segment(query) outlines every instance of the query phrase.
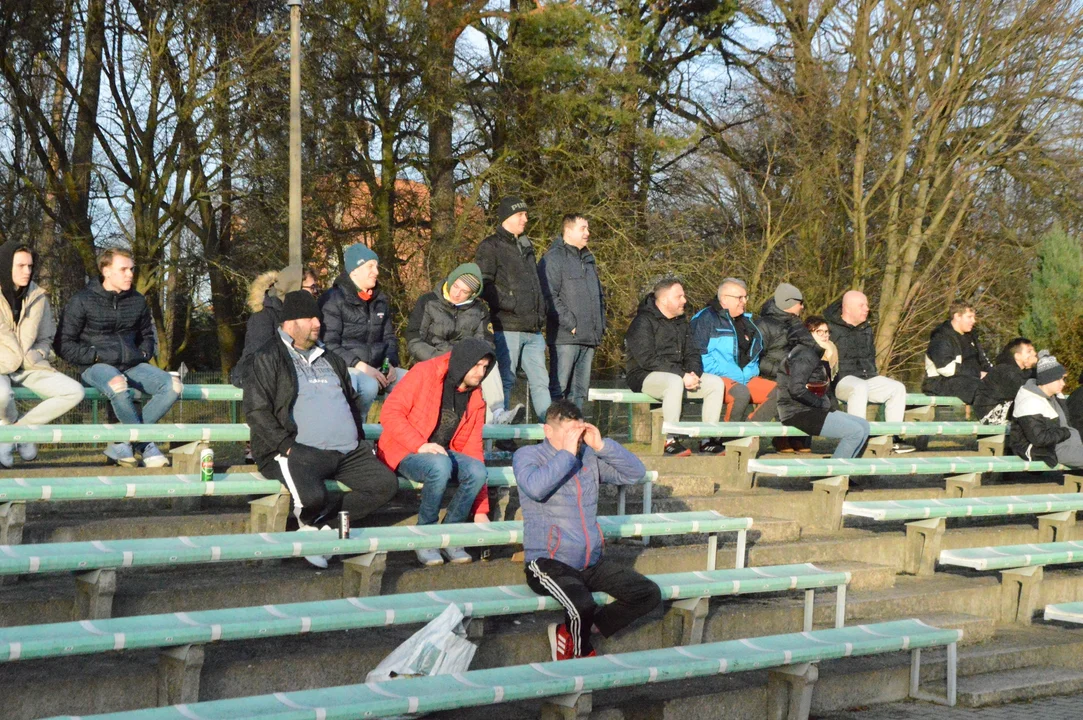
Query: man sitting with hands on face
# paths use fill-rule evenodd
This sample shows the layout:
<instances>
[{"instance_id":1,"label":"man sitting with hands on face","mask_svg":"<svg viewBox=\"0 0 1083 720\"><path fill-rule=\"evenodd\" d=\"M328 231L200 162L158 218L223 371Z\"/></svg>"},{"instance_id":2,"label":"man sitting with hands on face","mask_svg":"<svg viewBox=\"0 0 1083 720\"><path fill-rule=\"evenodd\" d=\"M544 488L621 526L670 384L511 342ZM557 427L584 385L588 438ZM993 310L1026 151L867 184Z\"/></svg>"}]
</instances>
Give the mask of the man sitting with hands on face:
<instances>
[{"instance_id":1,"label":"man sitting with hands on face","mask_svg":"<svg viewBox=\"0 0 1083 720\"><path fill-rule=\"evenodd\" d=\"M553 661L596 655L591 643L592 631L609 637L662 603L658 586L632 569L603 557L603 542L596 518L600 482L622 485L637 483L645 473L643 462L613 439L603 439L597 427L584 421L580 409L569 399L557 399L548 407L544 427L545 442L518 449L512 460L524 518L524 544L527 582L533 591L555 598L565 609L565 622L548 627ZM598 609L591 593L602 591L613 597L615 602Z\"/></svg>"}]
</instances>

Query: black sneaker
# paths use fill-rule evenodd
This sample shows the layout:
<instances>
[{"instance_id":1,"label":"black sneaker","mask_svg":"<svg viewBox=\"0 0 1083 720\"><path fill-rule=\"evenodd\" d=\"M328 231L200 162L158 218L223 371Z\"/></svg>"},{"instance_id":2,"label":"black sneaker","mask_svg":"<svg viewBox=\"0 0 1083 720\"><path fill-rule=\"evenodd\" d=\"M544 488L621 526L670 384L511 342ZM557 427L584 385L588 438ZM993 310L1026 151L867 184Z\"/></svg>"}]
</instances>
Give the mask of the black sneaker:
<instances>
[{"instance_id":1,"label":"black sneaker","mask_svg":"<svg viewBox=\"0 0 1083 720\"><path fill-rule=\"evenodd\" d=\"M704 454L725 455L725 444L718 438L708 438L700 443L699 448L700 453Z\"/></svg>"},{"instance_id":2,"label":"black sneaker","mask_svg":"<svg viewBox=\"0 0 1083 720\"><path fill-rule=\"evenodd\" d=\"M514 440L510 439L503 439L501 440L496 440L493 446L496 450L513 453L518 450L518 446Z\"/></svg>"},{"instance_id":3,"label":"black sneaker","mask_svg":"<svg viewBox=\"0 0 1083 720\"><path fill-rule=\"evenodd\" d=\"M916 448L912 445L897 441L892 444L892 452L896 454L904 454L914 452Z\"/></svg>"},{"instance_id":4,"label":"black sneaker","mask_svg":"<svg viewBox=\"0 0 1083 720\"><path fill-rule=\"evenodd\" d=\"M678 439L671 438L666 441L663 454L678 457L686 457L691 455L692 451L684 446Z\"/></svg>"}]
</instances>

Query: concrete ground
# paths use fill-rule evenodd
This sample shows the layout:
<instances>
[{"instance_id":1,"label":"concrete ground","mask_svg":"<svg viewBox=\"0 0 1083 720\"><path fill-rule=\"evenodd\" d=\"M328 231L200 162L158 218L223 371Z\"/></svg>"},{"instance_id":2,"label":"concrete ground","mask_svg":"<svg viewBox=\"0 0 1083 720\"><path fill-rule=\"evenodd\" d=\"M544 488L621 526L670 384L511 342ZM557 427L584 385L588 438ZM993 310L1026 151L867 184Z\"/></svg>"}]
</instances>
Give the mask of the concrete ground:
<instances>
[{"instance_id":1,"label":"concrete ground","mask_svg":"<svg viewBox=\"0 0 1083 720\"><path fill-rule=\"evenodd\" d=\"M868 709L837 714L816 716L809 720L1021 720L1027 718L1040 718L1044 720L1077 720L1083 717L1083 694L1049 698L1029 702L982 708L951 708L923 702L910 702L879 705Z\"/></svg>"}]
</instances>

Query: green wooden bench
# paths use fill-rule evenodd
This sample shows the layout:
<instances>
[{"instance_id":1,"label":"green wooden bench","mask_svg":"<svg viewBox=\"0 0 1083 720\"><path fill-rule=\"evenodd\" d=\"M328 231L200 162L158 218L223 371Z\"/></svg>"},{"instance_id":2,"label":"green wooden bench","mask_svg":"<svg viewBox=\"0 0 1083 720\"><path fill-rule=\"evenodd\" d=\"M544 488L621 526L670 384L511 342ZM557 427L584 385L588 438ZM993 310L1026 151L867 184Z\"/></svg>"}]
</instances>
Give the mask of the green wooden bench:
<instances>
[{"instance_id":1,"label":"green wooden bench","mask_svg":"<svg viewBox=\"0 0 1083 720\"><path fill-rule=\"evenodd\" d=\"M1056 542L943 550L939 554L939 565L961 567L980 571L997 570L1001 571L1001 586L1000 621L1029 624L1038 606L1040 588L1045 566L1083 563L1083 542L1075 541Z\"/></svg>"},{"instance_id":2,"label":"green wooden bench","mask_svg":"<svg viewBox=\"0 0 1083 720\"><path fill-rule=\"evenodd\" d=\"M254 532L272 532L284 530L289 508L289 493L279 481L265 479L260 473L216 473L212 482L202 482L198 474L165 474L149 475L0 478L0 544L20 544L25 520L25 502L217 496L263 495L261 499L253 501L251 527ZM516 487L513 469L509 466L487 468L487 485L497 488ZM643 485L643 514L651 514L653 483L657 481L658 472L649 470L638 484ZM617 515L625 515L627 486L618 486ZM422 486L399 476L400 490L419 490ZM508 501L502 497L497 502L503 504L496 519L503 519ZM328 482L328 486L347 493L349 488L339 483Z\"/></svg>"},{"instance_id":3,"label":"green wooden bench","mask_svg":"<svg viewBox=\"0 0 1083 720\"><path fill-rule=\"evenodd\" d=\"M1048 621L1057 621L1076 624L1083 624L1083 602L1071 602L1046 605L1044 611L1044 619Z\"/></svg>"},{"instance_id":4,"label":"green wooden bench","mask_svg":"<svg viewBox=\"0 0 1083 720\"><path fill-rule=\"evenodd\" d=\"M179 400L185 401L226 401L230 402L229 415L231 422L237 422L239 418L238 406L243 399L243 391L230 384L184 384ZM101 392L94 388L84 386L85 399L91 403L91 415L93 423L98 423L100 418L100 404L109 401ZM20 387L12 388L14 399L19 400L29 401L43 398L39 394L28 388ZM143 395L141 391L131 387L133 396L137 399L141 399Z\"/></svg>"},{"instance_id":5,"label":"green wooden bench","mask_svg":"<svg viewBox=\"0 0 1083 720\"><path fill-rule=\"evenodd\" d=\"M551 597L537 595L526 585L461 589L269 605L0 628L0 662L101 653L116 650L160 648L225 641L423 623L432 620L450 604L456 604L466 617L476 620L494 616L561 610L561 606ZM843 627L845 615L845 589L851 578L848 572L823 570L812 564L776 566L649 575L660 588L663 600L672 601L684 615L684 645L700 644L710 597L795 591L805 591L804 631L811 631L815 590L833 588L837 591L835 627ZM593 595L600 606L613 599L601 592Z\"/></svg>"},{"instance_id":6,"label":"green wooden bench","mask_svg":"<svg viewBox=\"0 0 1083 720\"><path fill-rule=\"evenodd\" d=\"M98 618L110 616L116 568L141 567L169 567L192 564L276 559L314 555L354 555L344 561L343 596L379 595L387 552L450 547L487 547L522 544L522 521L502 521L498 522L399 526L351 529L350 538L341 538L333 531L286 532L20 545L0 545L0 576L68 572L77 572L77 617ZM735 567L744 568L747 531L752 525L751 518L730 518L713 511L597 517L604 539L694 534L708 534L707 570L717 569L718 533L737 533Z\"/></svg>"},{"instance_id":7,"label":"green wooden bench","mask_svg":"<svg viewBox=\"0 0 1083 720\"><path fill-rule=\"evenodd\" d=\"M1039 543L1065 540L1076 519L1075 513L1083 508L1083 493L1030 495L970 497L936 499L893 500L842 503L840 515L864 517L879 521L907 520L904 571L915 575L931 575L940 552L947 518L974 517L1002 517L1018 515L1038 515Z\"/></svg>"},{"instance_id":8,"label":"green wooden bench","mask_svg":"<svg viewBox=\"0 0 1083 720\"><path fill-rule=\"evenodd\" d=\"M550 662L362 684L196 703L92 716L98 720L290 720L380 718L486 706L506 702L547 698L558 707L547 711L566 718L589 714L590 692L757 670L773 670L769 687L780 695L771 700L791 717L807 718L818 670L814 663L836 659L909 651L911 655L910 696L956 704L957 643L963 638L960 630L936 628L913 618L873 624L702 644L697 646L648 650L559 662ZM946 647L946 696L937 698L920 688L922 649Z\"/></svg>"}]
</instances>

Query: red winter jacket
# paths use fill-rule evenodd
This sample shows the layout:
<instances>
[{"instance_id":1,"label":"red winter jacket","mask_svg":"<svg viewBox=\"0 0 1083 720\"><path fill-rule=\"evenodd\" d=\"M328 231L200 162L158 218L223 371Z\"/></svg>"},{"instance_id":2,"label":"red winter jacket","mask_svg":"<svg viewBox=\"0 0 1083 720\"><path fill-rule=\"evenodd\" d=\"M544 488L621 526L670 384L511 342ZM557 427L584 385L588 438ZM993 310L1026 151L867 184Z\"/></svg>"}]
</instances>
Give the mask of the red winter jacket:
<instances>
[{"instance_id":1,"label":"red winter jacket","mask_svg":"<svg viewBox=\"0 0 1083 720\"><path fill-rule=\"evenodd\" d=\"M426 442L438 425L442 396L442 387L449 368L451 353L446 353L429 360L416 364L399 381L383 404L380 415L382 433L377 443L377 457L394 471L406 455L416 453ZM480 386L471 392L466 411L447 449L462 453L484 463L482 434L486 409ZM472 514L489 512L488 491L487 486L482 488L474 502Z\"/></svg>"}]
</instances>

